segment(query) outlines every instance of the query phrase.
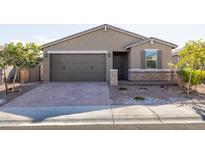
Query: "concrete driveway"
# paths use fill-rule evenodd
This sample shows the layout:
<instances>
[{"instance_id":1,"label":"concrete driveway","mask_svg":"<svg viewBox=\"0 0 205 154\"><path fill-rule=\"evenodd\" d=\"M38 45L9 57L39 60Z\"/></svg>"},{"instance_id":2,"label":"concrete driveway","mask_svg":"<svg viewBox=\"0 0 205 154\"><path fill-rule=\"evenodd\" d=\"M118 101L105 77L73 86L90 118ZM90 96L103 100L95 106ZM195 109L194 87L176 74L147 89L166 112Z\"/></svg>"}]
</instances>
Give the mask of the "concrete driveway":
<instances>
[{"instance_id":1,"label":"concrete driveway","mask_svg":"<svg viewBox=\"0 0 205 154\"><path fill-rule=\"evenodd\" d=\"M103 82L77 82L75 83L46 83L34 89L15 99L9 103L4 106L5 107L31 107L50 106L93 106L91 105L100 106L109 105L109 96L108 87L107 83Z\"/></svg>"}]
</instances>

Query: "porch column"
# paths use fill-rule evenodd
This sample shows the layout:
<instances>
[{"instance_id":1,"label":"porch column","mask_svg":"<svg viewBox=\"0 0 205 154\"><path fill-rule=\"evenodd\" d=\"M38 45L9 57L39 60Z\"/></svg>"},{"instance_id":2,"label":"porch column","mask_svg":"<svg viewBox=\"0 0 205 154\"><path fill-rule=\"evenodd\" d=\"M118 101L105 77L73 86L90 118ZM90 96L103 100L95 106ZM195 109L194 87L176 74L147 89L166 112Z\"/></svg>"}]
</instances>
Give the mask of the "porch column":
<instances>
[{"instance_id":1,"label":"porch column","mask_svg":"<svg viewBox=\"0 0 205 154\"><path fill-rule=\"evenodd\" d=\"M113 86L117 86L118 84L118 70L116 69L111 69L110 72L110 85Z\"/></svg>"}]
</instances>

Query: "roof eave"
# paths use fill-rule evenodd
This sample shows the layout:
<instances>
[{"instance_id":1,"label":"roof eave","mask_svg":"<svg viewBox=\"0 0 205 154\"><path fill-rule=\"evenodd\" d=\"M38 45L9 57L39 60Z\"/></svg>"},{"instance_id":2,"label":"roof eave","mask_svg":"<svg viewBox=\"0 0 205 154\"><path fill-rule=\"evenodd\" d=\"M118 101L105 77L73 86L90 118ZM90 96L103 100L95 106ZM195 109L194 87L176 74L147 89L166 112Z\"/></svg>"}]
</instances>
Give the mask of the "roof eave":
<instances>
[{"instance_id":1,"label":"roof eave","mask_svg":"<svg viewBox=\"0 0 205 154\"><path fill-rule=\"evenodd\" d=\"M64 37L60 39L58 39L48 43L42 45L42 48L45 48L61 42L63 42L70 39L83 35L93 31L95 31L104 27L105 27L105 25L101 25L99 26L98 26L94 28L89 29L75 34Z\"/></svg>"},{"instance_id":2,"label":"roof eave","mask_svg":"<svg viewBox=\"0 0 205 154\"><path fill-rule=\"evenodd\" d=\"M136 43L128 46L125 46L125 49L127 49L131 48L135 46L137 46L144 43L149 42L151 40L152 40L162 43L171 47L173 48L171 49L174 49L178 47L178 45L165 41L155 38L151 37L152 38L149 38L141 42Z\"/></svg>"},{"instance_id":3,"label":"roof eave","mask_svg":"<svg viewBox=\"0 0 205 154\"><path fill-rule=\"evenodd\" d=\"M106 24L105 24L98 26L81 32L80 32L76 34L71 35L57 40L47 43L42 45L42 48L45 48L59 43L69 40L73 38L78 37L82 35L84 35L91 32L101 29L106 27L117 31L121 31L123 33L133 36L137 38L139 38L143 40L143 39L147 39L147 37L131 32L117 27Z\"/></svg>"}]
</instances>

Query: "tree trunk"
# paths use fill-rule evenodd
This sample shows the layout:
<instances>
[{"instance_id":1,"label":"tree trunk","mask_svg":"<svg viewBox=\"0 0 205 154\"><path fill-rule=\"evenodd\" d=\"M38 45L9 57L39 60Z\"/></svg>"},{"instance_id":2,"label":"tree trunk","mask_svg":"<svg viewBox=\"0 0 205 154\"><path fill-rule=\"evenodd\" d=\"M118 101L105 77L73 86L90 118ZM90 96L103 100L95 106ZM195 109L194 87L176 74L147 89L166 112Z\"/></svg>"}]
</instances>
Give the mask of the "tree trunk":
<instances>
[{"instance_id":1,"label":"tree trunk","mask_svg":"<svg viewBox=\"0 0 205 154\"><path fill-rule=\"evenodd\" d=\"M26 73L23 73L23 77L20 77L20 82L19 91L22 91L23 82L25 82L21 79L23 78L24 80ZM21 68L18 69L23 70Z\"/></svg>"},{"instance_id":2,"label":"tree trunk","mask_svg":"<svg viewBox=\"0 0 205 154\"><path fill-rule=\"evenodd\" d=\"M189 77L188 88L187 93L189 96L190 92L191 84L192 75L193 71L192 70Z\"/></svg>"},{"instance_id":3,"label":"tree trunk","mask_svg":"<svg viewBox=\"0 0 205 154\"><path fill-rule=\"evenodd\" d=\"M197 82L194 89L196 92L197 89L197 85L198 87L199 82L201 79L201 78L202 70L197 80Z\"/></svg>"},{"instance_id":4,"label":"tree trunk","mask_svg":"<svg viewBox=\"0 0 205 154\"><path fill-rule=\"evenodd\" d=\"M8 95L8 88L7 79L5 66L3 69L4 73L4 77L5 87L6 95Z\"/></svg>"},{"instance_id":5,"label":"tree trunk","mask_svg":"<svg viewBox=\"0 0 205 154\"><path fill-rule=\"evenodd\" d=\"M195 86L195 92L197 89L197 85L198 87L199 81L203 78L201 76L203 72L204 68L202 65L201 71L198 78L197 83Z\"/></svg>"},{"instance_id":6,"label":"tree trunk","mask_svg":"<svg viewBox=\"0 0 205 154\"><path fill-rule=\"evenodd\" d=\"M182 87L182 85L180 84L178 72L175 70L174 69L176 76L178 86L179 85L181 92L183 90Z\"/></svg>"},{"instance_id":7,"label":"tree trunk","mask_svg":"<svg viewBox=\"0 0 205 154\"><path fill-rule=\"evenodd\" d=\"M181 84L182 91L186 91L185 88L186 90L185 84L183 80L181 70L180 72L181 82L182 86Z\"/></svg>"},{"instance_id":8,"label":"tree trunk","mask_svg":"<svg viewBox=\"0 0 205 154\"><path fill-rule=\"evenodd\" d=\"M15 68L15 74L13 80L12 92L14 92L16 79L18 71L16 66Z\"/></svg>"}]
</instances>

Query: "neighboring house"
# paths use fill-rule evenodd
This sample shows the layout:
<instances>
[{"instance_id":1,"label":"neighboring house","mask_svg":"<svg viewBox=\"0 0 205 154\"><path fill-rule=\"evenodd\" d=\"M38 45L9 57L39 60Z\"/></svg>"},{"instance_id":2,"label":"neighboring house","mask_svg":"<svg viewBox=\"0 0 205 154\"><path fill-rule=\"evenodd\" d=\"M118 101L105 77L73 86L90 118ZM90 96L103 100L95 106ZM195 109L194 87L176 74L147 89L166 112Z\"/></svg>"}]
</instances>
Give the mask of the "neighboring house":
<instances>
[{"instance_id":1,"label":"neighboring house","mask_svg":"<svg viewBox=\"0 0 205 154\"><path fill-rule=\"evenodd\" d=\"M179 51L182 50L181 47L180 49L176 49L172 51L172 63L175 64L177 63L179 59L178 54Z\"/></svg>"},{"instance_id":2,"label":"neighboring house","mask_svg":"<svg viewBox=\"0 0 205 154\"><path fill-rule=\"evenodd\" d=\"M70 81L110 81L113 77L111 73L114 68L118 70L118 80L141 81L168 81L172 80L172 74L168 64L172 62L172 49L176 49L177 45L157 38L151 37L150 38L106 24L60 39L43 45L44 56L43 67L43 80L46 81L65 82Z\"/></svg>"}]
</instances>

